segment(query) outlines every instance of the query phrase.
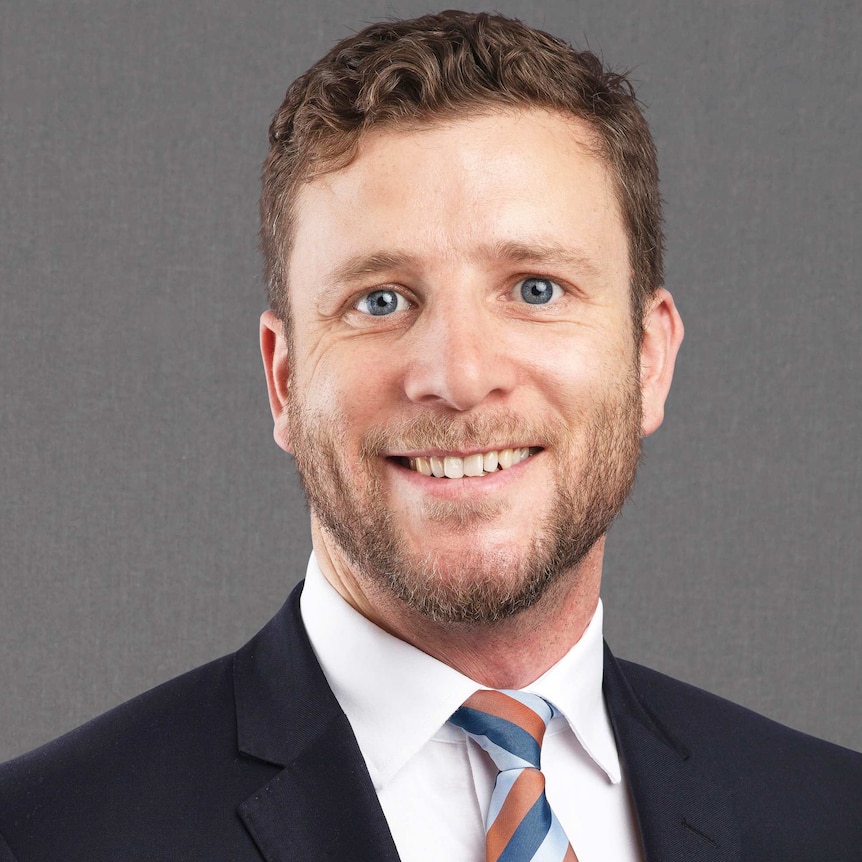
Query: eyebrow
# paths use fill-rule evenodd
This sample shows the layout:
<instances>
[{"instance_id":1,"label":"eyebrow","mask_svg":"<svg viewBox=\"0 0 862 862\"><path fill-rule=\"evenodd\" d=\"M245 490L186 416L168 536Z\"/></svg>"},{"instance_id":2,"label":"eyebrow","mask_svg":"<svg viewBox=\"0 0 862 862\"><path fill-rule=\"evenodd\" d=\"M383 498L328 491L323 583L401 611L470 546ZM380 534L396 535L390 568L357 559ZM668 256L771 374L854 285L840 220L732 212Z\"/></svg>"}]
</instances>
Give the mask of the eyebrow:
<instances>
[{"instance_id":1,"label":"eyebrow","mask_svg":"<svg viewBox=\"0 0 862 862\"><path fill-rule=\"evenodd\" d=\"M488 256L494 259L523 264L552 265L562 265L573 268L592 276L600 276L601 268L589 254L577 248L552 242L502 241L496 243Z\"/></svg>"},{"instance_id":2,"label":"eyebrow","mask_svg":"<svg viewBox=\"0 0 862 862\"><path fill-rule=\"evenodd\" d=\"M369 276L415 264L417 259L411 255L404 253L375 252L370 254L360 254L351 257L331 271L327 280L331 284L343 284L363 279Z\"/></svg>"},{"instance_id":3,"label":"eyebrow","mask_svg":"<svg viewBox=\"0 0 862 862\"><path fill-rule=\"evenodd\" d=\"M479 260L548 266L561 265L574 268L591 276L599 276L602 270L589 254L579 249L554 242L535 242L516 240L508 240L481 247L472 257ZM407 268L420 268L420 257L404 252L380 252L352 256L332 270L326 279L326 284L330 286L324 293L343 285L385 272Z\"/></svg>"},{"instance_id":4,"label":"eyebrow","mask_svg":"<svg viewBox=\"0 0 862 862\"><path fill-rule=\"evenodd\" d=\"M350 287L353 283L363 281L378 274L400 270L417 265L417 257L406 253L381 251L367 254L363 253L351 256L326 274L318 291L317 300L318 305L325 306L339 296L345 287Z\"/></svg>"}]
</instances>

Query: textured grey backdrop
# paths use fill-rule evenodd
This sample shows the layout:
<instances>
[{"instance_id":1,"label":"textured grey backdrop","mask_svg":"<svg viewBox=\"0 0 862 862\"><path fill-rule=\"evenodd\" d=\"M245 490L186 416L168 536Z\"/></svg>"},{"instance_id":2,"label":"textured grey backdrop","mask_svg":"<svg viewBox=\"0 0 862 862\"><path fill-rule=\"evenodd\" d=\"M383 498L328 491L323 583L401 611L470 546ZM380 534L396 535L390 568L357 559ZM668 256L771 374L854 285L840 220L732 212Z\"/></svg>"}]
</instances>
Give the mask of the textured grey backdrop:
<instances>
[{"instance_id":1,"label":"textured grey backdrop","mask_svg":"<svg viewBox=\"0 0 862 862\"><path fill-rule=\"evenodd\" d=\"M256 248L256 185L268 121L289 82L339 38L371 19L429 11L425 3L270 0L222 1L3 0L0 52L0 216L3 248L0 275L0 759L34 746L168 677L239 646L275 611L302 569L309 544L304 507L289 461L273 444L255 333L263 299ZM602 53L614 65L632 67L660 146L669 237L668 279L689 330L665 427L649 444L635 496L609 541L605 595L609 639L617 652L694 682L804 730L862 749L860 383L860 216L862 7L857 0L825 3L640 0L501 2L498 8Z\"/></svg>"}]
</instances>

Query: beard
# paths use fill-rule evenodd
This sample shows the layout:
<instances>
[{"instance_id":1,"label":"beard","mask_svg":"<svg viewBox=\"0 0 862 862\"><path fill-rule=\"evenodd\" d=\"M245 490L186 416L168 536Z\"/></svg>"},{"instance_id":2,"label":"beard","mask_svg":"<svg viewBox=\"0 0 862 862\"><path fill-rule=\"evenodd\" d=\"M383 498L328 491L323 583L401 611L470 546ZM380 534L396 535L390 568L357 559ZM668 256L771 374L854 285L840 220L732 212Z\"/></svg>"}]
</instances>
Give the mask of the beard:
<instances>
[{"instance_id":1,"label":"beard","mask_svg":"<svg viewBox=\"0 0 862 862\"><path fill-rule=\"evenodd\" d=\"M334 540L360 581L376 593L384 592L435 623L490 625L507 620L536 604L566 573L574 572L619 513L633 485L640 454L641 391L634 368L624 381L611 388L576 435L565 422L535 423L509 412L469 418L431 414L370 429L362 440L358 459L351 457L345 431L349 424L340 416L306 413L295 390L289 404L290 432L297 469L311 510ZM480 549L448 559L442 551L416 552L407 546L382 487L383 452L435 450L451 451L487 448L488 440L530 440L556 455L556 480L547 514L537 516L529 546ZM424 520L452 531L468 531L493 520L505 510L504 502L433 501L422 507Z\"/></svg>"}]
</instances>

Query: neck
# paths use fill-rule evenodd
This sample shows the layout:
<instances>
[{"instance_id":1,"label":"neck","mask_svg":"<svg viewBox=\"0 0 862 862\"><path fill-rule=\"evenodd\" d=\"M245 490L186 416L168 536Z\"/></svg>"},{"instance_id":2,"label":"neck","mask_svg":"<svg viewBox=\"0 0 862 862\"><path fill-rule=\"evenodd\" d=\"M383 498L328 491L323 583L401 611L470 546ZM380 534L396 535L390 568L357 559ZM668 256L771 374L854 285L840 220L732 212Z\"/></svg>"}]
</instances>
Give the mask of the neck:
<instances>
[{"instance_id":1,"label":"neck","mask_svg":"<svg viewBox=\"0 0 862 862\"><path fill-rule=\"evenodd\" d=\"M424 616L376 583L370 583L350 566L317 524L312 529L316 559L326 579L352 607L379 627L489 688L520 689L531 683L563 657L582 636L597 607L605 538L600 539L578 566L562 574L532 606L507 619L490 624L436 622Z\"/></svg>"}]
</instances>

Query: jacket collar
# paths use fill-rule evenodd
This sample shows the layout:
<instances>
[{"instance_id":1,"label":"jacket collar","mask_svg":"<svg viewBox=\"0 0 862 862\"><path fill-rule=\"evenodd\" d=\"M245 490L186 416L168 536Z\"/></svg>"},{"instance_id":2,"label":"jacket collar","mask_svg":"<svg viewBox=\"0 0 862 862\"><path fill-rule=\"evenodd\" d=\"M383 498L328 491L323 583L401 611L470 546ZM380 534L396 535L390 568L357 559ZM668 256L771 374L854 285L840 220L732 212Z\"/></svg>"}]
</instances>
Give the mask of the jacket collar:
<instances>
[{"instance_id":1,"label":"jacket collar","mask_svg":"<svg viewBox=\"0 0 862 862\"><path fill-rule=\"evenodd\" d=\"M646 862L737 862L741 859L740 838L731 800L726 791L700 774L694 757L636 694L610 650L605 646L603 690L635 807Z\"/></svg>"},{"instance_id":2,"label":"jacket collar","mask_svg":"<svg viewBox=\"0 0 862 862\"><path fill-rule=\"evenodd\" d=\"M398 862L399 858L352 730L328 684L308 640L299 611L300 584L273 620L234 657L234 678L239 749L245 755L282 767L277 775L240 806L239 813L267 862L311 862L333 858L348 862ZM605 647L603 689L623 766L629 783L642 839L645 862L740 862L739 838L731 801L725 791L699 774L696 759L636 693L610 650Z\"/></svg>"},{"instance_id":3,"label":"jacket collar","mask_svg":"<svg viewBox=\"0 0 862 862\"><path fill-rule=\"evenodd\" d=\"M234 680L239 748L242 753L284 767L274 778L241 805L238 812L267 862L312 862L325 859L365 862L370 859L394 862L399 858L366 768L350 726L329 687L308 641L299 611L300 585L294 590L276 617L234 657Z\"/></svg>"}]
</instances>

